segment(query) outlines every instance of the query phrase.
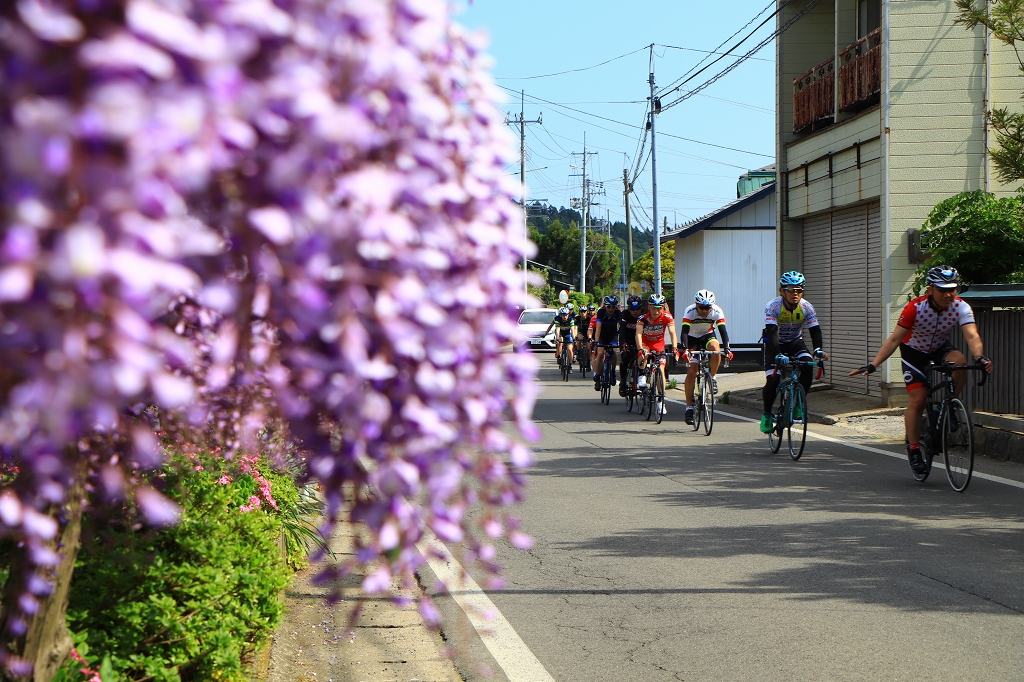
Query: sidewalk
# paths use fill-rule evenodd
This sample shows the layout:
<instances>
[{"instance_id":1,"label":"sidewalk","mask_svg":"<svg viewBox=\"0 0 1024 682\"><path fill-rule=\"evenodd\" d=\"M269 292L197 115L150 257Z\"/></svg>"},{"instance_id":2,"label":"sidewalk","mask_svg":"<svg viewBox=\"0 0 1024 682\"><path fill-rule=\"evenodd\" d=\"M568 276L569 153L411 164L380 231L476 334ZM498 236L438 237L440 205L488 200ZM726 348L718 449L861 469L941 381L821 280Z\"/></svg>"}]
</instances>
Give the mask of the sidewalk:
<instances>
[{"instance_id":1,"label":"sidewalk","mask_svg":"<svg viewBox=\"0 0 1024 682\"><path fill-rule=\"evenodd\" d=\"M426 627L414 605L402 609L384 597L367 597L354 627L349 628L349 621L361 595L362 574L352 574L339 583L315 586L312 580L322 565L314 565L297 574L285 595L285 612L271 647L268 682L411 682L463 682L452 661L441 656L446 645L439 633ZM343 523L337 526L331 545L340 563L352 555L353 526ZM326 599L335 585L341 587L342 600L331 605Z\"/></svg>"}]
</instances>

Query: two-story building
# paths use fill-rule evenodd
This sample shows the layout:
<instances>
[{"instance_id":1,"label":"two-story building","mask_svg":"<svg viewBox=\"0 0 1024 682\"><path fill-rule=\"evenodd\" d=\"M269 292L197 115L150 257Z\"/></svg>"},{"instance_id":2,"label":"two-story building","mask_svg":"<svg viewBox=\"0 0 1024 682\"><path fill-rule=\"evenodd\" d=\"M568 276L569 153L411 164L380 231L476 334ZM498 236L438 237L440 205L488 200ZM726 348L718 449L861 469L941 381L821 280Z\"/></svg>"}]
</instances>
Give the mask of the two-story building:
<instances>
[{"instance_id":1,"label":"two-story building","mask_svg":"<svg viewBox=\"0 0 1024 682\"><path fill-rule=\"evenodd\" d=\"M979 189L998 191L985 150L991 145L986 115L992 107L1018 104L1021 85L1016 59L981 27L970 31L954 23L958 12L951 0L799 0L786 4L777 17L780 29L802 12L777 40L777 258L780 271L801 270L807 278L806 297L817 309L832 358L826 380L837 388L877 396L884 402L904 396L898 353L882 371L868 377L846 377L848 371L868 361L892 328L908 297L918 262L911 240L936 203L960 192Z\"/></svg>"}]
</instances>

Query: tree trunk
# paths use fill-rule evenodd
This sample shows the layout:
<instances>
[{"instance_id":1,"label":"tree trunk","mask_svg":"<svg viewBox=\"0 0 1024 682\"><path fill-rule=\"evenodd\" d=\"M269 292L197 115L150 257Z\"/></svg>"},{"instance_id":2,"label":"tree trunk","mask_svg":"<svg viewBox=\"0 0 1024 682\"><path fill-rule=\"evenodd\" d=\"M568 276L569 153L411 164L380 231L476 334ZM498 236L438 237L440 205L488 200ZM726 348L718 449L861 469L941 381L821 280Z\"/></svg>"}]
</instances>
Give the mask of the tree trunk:
<instances>
[{"instance_id":1,"label":"tree trunk","mask_svg":"<svg viewBox=\"0 0 1024 682\"><path fill-rule=\"evenodd\" d=\"M67 659L73 646L66 622L66 614L73 571L80 545L84 488L87 468L84 461L79 467L65 503L60 510L59 516L65 520L52 547L63 557L60 564L44 576L53 584L52 594L39 598L39 608L36 614L29 618L26 633L19 638L9 638L7 625L10 620L19 615L17 608L18 597L25 591L25 575L33 568L24 548L19 548L13 553L10 574L4 587L2 611L0 611L0 643L8 651L32 664L33 674L29 677L16 677L4 671L5 679L50 682Z\"/></svg>"}]
</instances>

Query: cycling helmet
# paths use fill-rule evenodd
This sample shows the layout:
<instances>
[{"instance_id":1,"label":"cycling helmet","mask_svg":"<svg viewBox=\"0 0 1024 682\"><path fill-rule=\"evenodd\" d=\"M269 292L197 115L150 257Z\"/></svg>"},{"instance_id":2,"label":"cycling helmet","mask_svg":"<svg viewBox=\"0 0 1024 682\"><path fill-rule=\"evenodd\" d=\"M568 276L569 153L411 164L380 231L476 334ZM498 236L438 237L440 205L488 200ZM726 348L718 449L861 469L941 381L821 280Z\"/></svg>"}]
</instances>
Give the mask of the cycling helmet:
<instances>
[{"instance_id":1,"label":"cycling helmet","mask_svg":"<svg viewBox=\"0 0 1024 682\"><path fill-rule=\"evenodd\" d=\"M627 302L627 306L628 310L633 311L640 311L642 307L642 302L639 296L631 296Z\"/></svg>"},{"instance_id":2,"label":"cycling helmet","mask_svg":"<svg viewBox=\"0 0 1024 682\"><path fill-rule=\"evenodd\" d=\"M587 307L587 309L590 313L591 312L595 311L595 307L593 304L589 304Z\"/></svg>"},{"instance_id":3,"label":"cycling helmet","mask_svg":"<svg viewBox=\"0 0 1024 682\"><path fill-rule=\"evenodd\" d=\"M805 277L800 272L794 271L790 271L785 273L780 277L779 282L780 286L803 286L805 282Z\"/></svg>"},{"instance_id":4,"label":"cycling helmet","mask_svg":"<svg viewBox=\"0 0 1024 682\"><path fill-rule=\"evenodd\" d=\"M713 305L716 301L714 293L711 290L703 289L697 292L695 296L695 302L700 305L705 306Z\"/></svg>"},{"instance_id":5,"label":"cycling helmet","mask_svg":"<svg viewBox=\"0 0 1024 682\"><path fill-rule=\"evenodd\" d=\"M558 315L563 316L569 313L566 307L563 307L558 309Z\"/></svg>"},{"instance_id":6,"label":"cycling helmet","mask_svg":"<svg viewBox=\"0 0 1024 682\"><path fill-rule=\"evenodd\" d=\"M958 271L951 266L945 265L941 265L932 268L928 271L926 279L928 284L941 288L954 288L958 286L960 282L960 277Z\"/></svg>"},{"instance_id":7,"label":"cycling helmet","mask_svg":"<svg viewBox=\"0 0 1024 682\"><path fill-rule=\"evenodd\" d=\"M617 306L618 304L618 300L616 296L611 295L604 297L604 303L607 307L608 305Z\"/></svg>"},{"instance_id":8,"label":"cycling helmet","mask_svg":"<svg viewBox=\"0 0 1024 682\"><path fill-rule=\"evenodd\" d=\"M574 303L570 302L565 306L569 312L573 312L575 309Z\"/></svg>"},{"instance_id":9,"label":"cycling helmet","mask_svg":"<svg viewBox=\"0 0 1024 682\"><path fill-rule=\"evenodd\" d=\"M648 300L648 304L651 306L664 306L666 300L664 296L659 294L651 294Z\"/></svg>"}]
</instances>

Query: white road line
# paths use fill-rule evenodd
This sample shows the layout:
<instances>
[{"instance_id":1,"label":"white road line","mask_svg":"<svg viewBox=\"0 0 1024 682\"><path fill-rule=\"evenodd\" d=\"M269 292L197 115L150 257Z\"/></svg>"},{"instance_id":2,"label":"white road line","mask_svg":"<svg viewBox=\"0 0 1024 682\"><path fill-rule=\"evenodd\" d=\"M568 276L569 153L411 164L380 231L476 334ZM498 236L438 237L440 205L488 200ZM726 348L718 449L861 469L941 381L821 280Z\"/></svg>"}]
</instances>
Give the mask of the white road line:
<instances>
[{"instance_id":1,"label":"white road line","mask_svg":"<svg viewBox=\"0 0 1024 682\"><path fill-rule=\"evenodd\" d=\"M448 550L429 530L417 546L436 575L449 589L452 596L462 609L497 663L511 682L555 682L552 677L477 583L465 573L464 569ZM443 559L436 558L435 553L441 555ZM485 613L491 618L485 620Z\"/></svg>"},{"instance_id":2,"label":"white road line","mask_svg":"<svg viewBox=\"0 0 1024 682\"><path fill-rule=\"evenodd\" d=\"M847 446L853 448L886 456L905 461L906 456L901 453L897 453L852 442L844 439L818 434L808 429L808 435L814 438ZM1024 482L975 471L972 477L982 479L1018 488L1024 489ZM715 409L715 413L727 416L743 421L759 424L759 420ZM933 467L945 470L945 466L937 461L933 463ZM665 398L669 402L685 405L685 402Z\"/></svg>"}]
</instances>

